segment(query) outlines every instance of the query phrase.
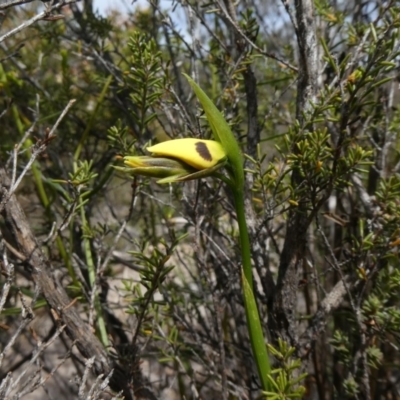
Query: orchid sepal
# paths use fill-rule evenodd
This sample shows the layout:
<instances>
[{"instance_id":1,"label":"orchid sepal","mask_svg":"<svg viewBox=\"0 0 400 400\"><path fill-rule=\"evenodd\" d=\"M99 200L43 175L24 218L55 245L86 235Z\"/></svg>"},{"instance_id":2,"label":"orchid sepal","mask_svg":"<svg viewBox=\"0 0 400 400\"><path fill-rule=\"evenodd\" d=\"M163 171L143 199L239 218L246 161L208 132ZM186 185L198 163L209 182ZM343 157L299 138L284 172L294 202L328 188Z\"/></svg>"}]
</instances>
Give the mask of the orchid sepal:
<instances>
[{"instance_id":1,"label":"orchid sepal","mask_svg":"<svg viewBox=\"0 0 400 400\"><path fill-rule=\"evenodd\" d=\"M124 161L125 167L115 167L119 170L134 175L141 175L156 178L181 177L192 174L195 170L183 162L165 157L137 156L125 156Z\"/></svg>"},{"instance_id":2,"label":"orchid sepal","mask_svg":"<svg viewBox=\"0 0 400 400\"><path fill-rule=\"evenodd\" d=\"M118 170L133 175L141 175L156 178L162 178L157 181L157 183L165 183L182 182L201 178L213 175L215 172L226 164L226 159L220 151L218 157L220 161L208 168L197 169L178 159L167 157L143 156L126 156L123 158L125 167L113 167ZM165 150L165 148L160 150L162 152L170 154L171 146L170 149ZM213 150L213 144L207 143L209 149ZM160 151L159 150L158 145L156 145L156 152ZM194 139L196 143L198 143L198 139ZM204 142L213 142L211 141L201 141Z\"/></svg>"},{"instance_id":3,"label":"orchid sepal","mask_svg":"<svg viewBox=\"0 0 400 400\"><path fill-rule=\"evenodd\" d=\"M158 180L157 183L162 184L166 183L183 182L191 180L194 180L206 177L213 176L220 176L215 173L226 164L226 159L222 160L222 161L210 168L205 169L191 173L191 174L179 176L175 175L175 176L168 177Z\"/></svg>"}]
</instances>

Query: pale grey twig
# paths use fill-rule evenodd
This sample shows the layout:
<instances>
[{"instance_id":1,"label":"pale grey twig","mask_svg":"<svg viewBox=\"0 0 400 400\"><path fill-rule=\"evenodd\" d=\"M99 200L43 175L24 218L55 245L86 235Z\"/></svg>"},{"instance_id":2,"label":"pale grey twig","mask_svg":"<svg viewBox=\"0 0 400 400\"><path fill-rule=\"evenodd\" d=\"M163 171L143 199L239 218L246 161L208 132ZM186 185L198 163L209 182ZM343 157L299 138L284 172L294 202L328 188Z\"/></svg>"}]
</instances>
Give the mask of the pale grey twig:
<instances>
[{"instance_id":1,"label":"pale grey twig","mask_svg":"<svg viewBox=\"0 0 400 400\"><path fill-rule=\"evenodd\" d=\"M106 256L105 256L104 260L98 269L99 273L101 273L105 270L107 266L120 239L126 227L128 221L124 221L118 231L115 237L114 238L113 243L107 252Z\"/></svg>"},{"instance_id":2,"label":"pale grey twig","mask_svg":"<svg viewBox=\"0 0 400 400\"><path fill-rule=\"evenodd\" d=\"M119 400L121 398L123 391L121 391L118 393L113 397L112 398L111 400Z\"/></svg>"},{"instance_id":3,"label":"pale grey twig","mask_svg":"<svg viewBox=\"0 0 400 400\"><path fill-rule=\"evenodd\" d=\"M85 398L85 389L86 385L89 375L90 371L92 368L95 360L95 356L93 356L85 362L85 368L84 373L82 377L81 383L79 387L78 395L80 400L84 400Z\"/></svg>"},{"instance_id":4,"label":"pale grey twig","mask_svg":"<svg viewBox=\"0 0 400 400\"><path fill-rule=\"evenodd\" d=\"M320 225L319 220L320 219L316 218L317 231L318 231L322 238L326 248L332 260L332 264L333 268L337 271L340 276L340 278L343 282L345 288L347 292L349 299L349 301L354 311L356 310L356 305L349 287L348 286L344 275L339 263L329 242L327 238Z\"/></svg>"},{"instance_id":5,"label":"pale grey twig","mask_svg":"<svg viewBox=\"0 0 400 400\"><path fill-rule=\"evenodd\" d=\"M76 99L71 99L66 106L48 134L47 137L50 138L53 136L55 131L58 127L58 126L69 110L76 101Z\"/></svg>"},{"instance_id":6,"label":"pale grey twig","mask_svg":"<svg viewBox=\"0 0 400 400\"><path fill-rule=\"evenodd\" d=\"M35 146L30 159L14 184L12 184L8 193L4 201L0 206L0 212L4 205L13 194L18 187L24 177L35 161L38 156L47 148L49 140L53 137L55 131L63 118L76 100L72 99L69 102L62 112L60 116L50 131L46 135L45 139L38 142ZM16 163L15 166L16 169Z\"/></svg>"},{"instance_id":7,"label":"pale grey twig","mask_svg":"<svg viewBox=\"0 0 400 400\"><path fill-rule=\"evenodd\" d=\"M304 342L304 351L303 356L307 355L312 346L312 344L317 338L319 334L327 323L327 316L331 314L336 309L341 305L348 291L349 285L353 289L356 285L351 286L352 282L350 275L345 275L342 279L338 281L332 289L321 302L317 312L314 315L306 331L301 335L300 342Z\"/></svg>"},{"instance_id":8,"label":"pale grey twig","mask_svg":"<svg viewBox=\"0 0 400 400\"><path fill-rule=\"evenodd\" d=\"M360 332L361 348L357 354L359 355L352 361L354 373L355 372L358 364L357 359L362 358L363 372L362 378L364 382L364 387L366 398L368 400L371 398L370 393L370 389L368 375L368 367L366 351L366 339L364 331L362 322L360 306L361 296L357 302L354 299L351 292L351 287L346 280L347 277L344 275L337 260L332 248L329 243L324 233L319 224L317 218L317 228L322 237L326 247L332 259L334 267L339 274L344 288L346 292L351 306L354 312L356 317L356 321Z\"/></svg>"},{"instance_id":9,"label":"pale grey twig","mask_svg":"<svg viewBox=\"0 0 400 400\"><path fill-rule=\"evenodd\" d=\"M40 96L38 93L36 96L36 102L35 104L36 108L34 114L34 119L32 124L28 130L26 131L21 139L15 146L14 151L16 151L19 155L19 152L21 148L27 139L32 133L36 127L40 114ZM9 164L15 155L15 153L13 153L8 159L6 163L6 168L8 168ZM13 185L15 181L15 177L12 181L10 186L14 186ZM16 165L13 170L13 174L16 169ZM13 164L15 164L15 162L13 159Z\"/></svg>"},{"instance_id":10,"label":"pale grey twig","mask_svg":"<svg viewBox=\"0 0 400 400\"><path fill-rule=\"evenodd\" d=\"M86 298L86 299L89 303L90 300L90 296L89 295L90 289L86 280L82 273L82 270L86 270L87 266L84 261L79 258L78 254L74 253L73 252L72 257L75 262L73 264L74 271L79 282L81 282L82 287L81 289Z\"/></svg>"},{"instance_id":11,"label":"pale grey twig","mask_svg":"<svg viewBox=\"0 0 400 400\"><path fill-rule=\"evenodd\" d=\"M11 287L12 283L14 279L14 266L13 264L8 262L7 252L4 248L3 255L3 264L6 270L7 277L2 289L0 301L0 315L1 313L8 296L9 291Z\"/></svg>"},{"instance_id":12,"label":"pale grey twig","mask_svg":"<svg viewBox=\"0 0 400 400\"><path fill-rule=\"evenodd\" d=\"M290 0L282 0L282 2L289 17L296 33L297 35L298 29L298 25L294 16L290 8L289 1Z\"/></svg>"},{"instance_id":13,"label":"pale grey twig","mask_svg":"<svg viewBox=\"0 0 400 400\"><path fill-rule=\"evenodd\" d=\"M36 15L27 21L25 21L21 24L15 28L0 37L0 43L7 39L13 35L21 31L34 24L34 23L47 17L50 15L51 11L58 9L65 5L76 3L79 0L63 0L56 4L55 4L44 11Z\"/></svg>"},{"instance_id":14,"label":"pale grey twig","mask_svg":"<svg viewBox=\"0 0 400 400\"><path fill-rule=\"evenodd\" d=\"M372 218L376 214L378 210L374 210L374 206L371 197L368 193L358 174L355 173L351 175L351 180L359 194L361 202L363 205L367 214L368 218Z\"/></svg>"},{"instance_id":15,"label":"pale grey twig","mask_svg":"<svg viewBox=\"0 0 400 400\"><path fill-rule=\"evenodd\" d=\"M85 400L97 400L105 389L107 388L109 382L114 370L111 370L107 377L103 380L104 375L100 374L96 379L85 398Z\"/></svg>"},{"instance_id":16,"label":"pale grey twig","mask_svg":"<svg viewBox=\"0 0 400 400\"><path fill-rule=\"evenodd\" d=\"M30 159L16 181L15 182L11 187L8 194L5 202L7 202L9 198L13 195L15 191L30 168L35 161L39 154L43 152L46 148L47 147L47 143L42 143L38 145L40 146L34 146L36 147L32 153L32 155Z\"/></svg>"},{"instance_id":17,"label":"pale grey twig","mask_svg":"<svg viewBox=\"0 0 400 400\"><path fill-rule=\"evenodd\" d=\"M41 387L45 390L44 384L52 377L53 377L55 373L65 362L71 355L71 351L68 351L57 364L52 369L47 375L41 377L42 368L38 367L31 376L27 379L25 384L26 388L23 390L19 389L16 395L13 399L17 400L28 394L32 393L36 390ZM39 376L35 380L36 375Z\"/></svg>"},{"instance_id":18,"label":"pale grey twig","mask_svg":"<svg viewBox=\"0 0 400 400\"><path fill-rule=\"evenodd\" d=\"M185 1L181 1L183 7L189 6L196 16L200 21L206 29L212 38L218 43L221 48L222 49L224 49L229 54L226 43L223 42L214 31L214 30L209 27L206 21L202 15L198 12L196 8L192 7L194 6ZM190 15L189 13L188 19L190 19Z\"/></svg>"},{"instance_id":19,"label":"pale grey twig","mask_svg":"<svg viewBox=\"0 0 400 400\"><path fill-rule=\"evenodd\" d=\"M54 222L52 226L51 230L47 238L43 240L42 244L43 243L49 243L53 242L60 233L68 227L74 215L79 202L79 197L80 196L76 195L72 203L68 209L59 227L56 230L56 223ZM73 188L74 190L74 185Z\"/></svg>"},{"instance_id":20,"label":"pale grey twig","mask_svg":"<svg viewBox=\"0 0 400 400\"><path fill-rule=\"evenodd\" d=\"M18 153L17 146L14 146L13 153L13 165L12 170L11 187L15 186L14 185L16 180L16 178L17 163Z\"/></svg>"},{"instance_id":21,"label":"pale grey twig","mask_svg":"<svg viewBox=\"0 0 400 400\"><path fill-rule=\"evenodd\" d=\"M12 372L9 372L3 380L0 385L0 399L4 399L6 398L6 394L9 392L9 388L12 382Z\"/></svg>"},{"instance_id":22,"label":"pale grey twig","mask_svg":"<svg viewBox=\"0 0 400 400\"><path fill-rule=\"evenodd\" d=\"M44 342L39 342L39 343L31 359L28 364L30 365L34 365L41 354L59 337L64 330L66 326L67 325L62 325L64 326L59 327L54 334L48 341ZM15 389L28 370L28 368L25 368L15 381L13 383L11 386L11 389ZM21 390L21 395L23 394L27 394L26 392L24 393Z\"/></svg>"},{"instance_id":23,"label":"pale grey twig","mask_svg":"<svg viewBox=\"0 0 400 400\"><path fill-rule=\"evenodd\" d=\"M8 8L11 7L24 4L30 3L35 0L6 0L0 4L0 10L3 10Z\"/></svg>"},{"instance_id":24,"label":"pale grey twig","mask_svg":"<svg viewBox=\"0 0 400 400\"><path fill-rule=\"evenodd\" d=\"M30 307L27 306L23 297L21 293L20 295L22 307L22 321L18 325L18 327L0 354L0 367L5 356L10 348L14 345L15 341L19 338L21 333L29 324L33 320L34 316ZM34 296L32 300L32 304L34 304L39 294L39 289L36 285Z\"/></svg>"},{"instance_id":25,"label":"pale grey twig","mask_svg":"<svg viewBox=\"0 0 400 400\"><path fill-rule=\"evenodd\" d=\"M50 242L55 235L56 229L56 223L57 222L53 221L52 224L50 231L48 235L42 242L42 243L46 243Z\"/></svg>"},{"instance_id":26,"label":"pale grey twig","mask_svg":"<svg viewBox=\"0 0 400 400\"><path fill-rule=\"evenodd\" d=\"M295 72L298 72L298 68L285 61L279 57L262 49L255 43L245 34L241 28L232 18L227 10L221 5L219 1L218 2L220 6L220 9L224 16L232 25L240 36L253 48L266 57L273 59L278 62Z\"/></svg>"}]
</instances>

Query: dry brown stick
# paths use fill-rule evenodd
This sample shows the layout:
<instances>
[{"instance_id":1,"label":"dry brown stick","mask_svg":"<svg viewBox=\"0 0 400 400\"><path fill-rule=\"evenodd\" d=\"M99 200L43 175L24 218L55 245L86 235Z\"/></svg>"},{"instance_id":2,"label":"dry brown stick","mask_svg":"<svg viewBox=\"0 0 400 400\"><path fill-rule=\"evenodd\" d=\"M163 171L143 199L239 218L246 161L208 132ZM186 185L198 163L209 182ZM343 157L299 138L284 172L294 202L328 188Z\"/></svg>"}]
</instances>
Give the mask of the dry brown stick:
<instances>
[{"instance_id":1,"label":"dry brown stick","mask_svg":"<svg viewBox=\"0 0 400 400\"><path fill-rule=\"evenodd\" d=\"M279 337L296 346L298 338L296 308L299 276L306 253L308 229L313 216L318 211L315 207L309 216L308 209L309 205L306 199L299 202L299 206L289 212L283 249L281 253L278 278L272 308L272 314L269 320L269 325L274 337ZM296 117L301 126L306 123L306 117L312 110L312 104L316 102L316 97L319 69L318 71L317 42L316 29L314 17L314 2L310 0L294 0L297 26L296 34L299 53L298 82L297 86L298 90L296 102ZM305 181L298 170L294 170L291 179L292 187L299 188ZM308 129L313 129L309 124Z\"/></svg>"},{"instance_id":2,"label":"dry brown stick","mask_svg":"<svg viewBox=\"0 0 400 400\"><path fill-rule=\"evenodd\" d=\"M87 358L95 357L94 368L97 375L103 374L107 376L117 366L113 364L101 343L93 333L90 328L81 318L75 308L69 306L71 301L64 289L54 278L50 262L43 253L31 230L24 212L14 194L8 195L10 180L4 168L0 166L0 204L4 198L9 198L1 214L4 219L5 225L18 249L25 257L24 263L33 280L39 287L49 305L65 325L67 333L76 344L81 354ZM110 383L111 387L118 391L123 390L125 399L132 399L127 377L123 371L119 370L114 373Z\"/></svg>"}]
</instances>

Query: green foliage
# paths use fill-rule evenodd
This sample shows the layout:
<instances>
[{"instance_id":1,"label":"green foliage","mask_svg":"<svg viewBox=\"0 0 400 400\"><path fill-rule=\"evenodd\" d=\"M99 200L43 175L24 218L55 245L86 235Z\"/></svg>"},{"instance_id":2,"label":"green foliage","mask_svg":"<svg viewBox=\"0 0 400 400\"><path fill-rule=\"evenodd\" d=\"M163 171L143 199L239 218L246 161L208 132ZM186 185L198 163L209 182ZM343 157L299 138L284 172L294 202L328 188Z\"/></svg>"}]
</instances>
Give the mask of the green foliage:
<instances>
[{"instance_id":1,"label":"green foliage","mask_svg":"<svg viewBox=\"0 0 400 400\"><path fill-rule=\"evenodd\" d=\"M378 369L379 367L382 363L383 358L383 354L381 350L378 347L374 346L369 346L366 352L368 359L368 365L373 368Z\"/></svg>"},{"instance_id":2,"label":"green foliage","mask_svg":"<svg viewBox=\"0 0 400 400\"><path fill-rule=\"evenodd\" d=\"M338 330L336 331L335 331L331 340L330 341L331 344L335 350L339 359L341 363L346 364L350 362L351 360L352 355L351 350L351 343L349 337L348 337L342 332Z\"/></svg>"},{"instance_id":3,"label":"green foliage","mask_svg":"<svg viewBox=\"0 0 400 400\"><path fill-rule=\"evenodd\" d=\"M109 128L108 133L108 137L107 137L110 147L115 148L118 153L124 154L128 154L131 152L136 140L134 136L130 134L127 126L123 126L122 121L118 120L116 125Z\"/></svg>"},{"instance_id":4,"label":"green foliage","mask_svg":"<svg viewBox=\"0 0 400 400\"><path fill-rule=\"evenodd\" d=\"M302 399L305 393L305 387L298 384L304 380L308 373L299 374L301 367L301 363L300 359L292 359L295 352L295 348L290 346L285 342L278 338L278 348L274 348L272 345L268 344L268 349L272 355L276 358L280 367L272 370L268 377L274 390L269 392L263 392L267 399L279 400L296 399Z\"/></svg>"},{"instance_id":5,"label":"green foliage","mask_svg":"<svg viewBox=\"0 0 400 400\"><path fill-rule=\"evenodd\" d=\"M131 114L138 126L138 130L135 134L140 137L145 134L146 127L158 116L154 111L154 107L158 104L160 99L163 94L165 82L168 78L162 69L161 60L162 62L162 53L158 50L158 46L153 39L142 33L136 32L130 39L129 44L129 48L131 52L129 68L125 73L124 90L128 91L132 103Z\"/></svg>"},{"instance_id":6,"label":"green foliage","mask_svg":"<svg viewBox=\"0 0 400 400\"><path fill-rule=\"evenodd\" d=\"M243 31L243 32L251 41L256 42L258 36L259 30L259 26L253 9L252 8L248 8L243 12L241 14L240 25ZM251 60L247 62L251 63Z\"/></svg>"},{"instance_id":7,"label":"green foliage","mask_svg":"<svg viewBox=\"0 0 400 400\"><path fill-rule=\"evenodd\" d=\"M352 377L348 377L350 378L345 379L343 383L343 387L346 395L351 398L358 395L360 391L359 388L359 386L355 379Z\"/></svg>"},{"instance_id":8,"label":"green foliage","mask_svg":"<svg viewBox=\"0 0 400 400\"><path fill-rule=\"evenodd\" d=\"M159 243L160 248L154 248L149 252L146 245L140 246L140 251L130 251L139 270L140 278L138 284L131 281L124 281L125 300L128 304L126 312L137 316L138 323L133 342L135 342L139 333L139 329L144 332L152 332L155 324L158 322L157 313L158 306L163 306L166 302L155 299L155 292L161 289L164 282L167 276L173 269L175 265L169 266L166 265L174 251L174 250L187 235L185 234L173 240L175 241L169 246L161 239Z\"/></svg>"},{"instance_id":9,"label":"green foliage","mask_svg":"<svg viewBox=\"0 0 400 400\"><path fill-rule=\"evenodd\" d=\"M269 352L274 358L268 380L272 387L266 398L287 399L305 396L302 382L308 372L307 389L316 398L387 398L398 390L400 310L400 151L400 116L398 81L400 10L396 2L331 2L319 0L315 2L318 72L312 104L300 110L298 78L304 70L300 62L295 11L289 1L287 10L271 1L229 2L232 10L222 9L219 2L175 2L168 11L166 2L155 2L129 13L102 17L90 10L89 1L63 9L64 20L41 20L2 41L0 75L1 102L0 167L5 166L10 178L17 177L29 166L16 194L55 273L54 281L67 291L71 304L107 350L114 346L118 369L131 356L137 372L143 364L151 373L151 383L136 384L136 372L128 371L133 380L125 384L133 390L152 387L160 398L172 389L178 398L238 399L259 397L262 391L247 330L241 283L241 254L238 244L238 226L248 222L251 245L246 247L247 270L254 274L245 292L254 285L254 307L259 310L262 332L270 334ZM199 181L159 186L148 179L125 177L114 167L122 155L141 155L148 143L183 137L208 138L211 131L229 149L230 165L227 174L217 171L232 188L207 177ZM1 293L10 278L4 266L11 261L16 273L2 312L0 346L2 351L18 329L22 312L20 292L28 299L36 299L29 268L0 217ZM37 14L36 1L22 8L15 7L2 17L2 34ZM12 344L2 366L0 380L19 365L12 363L29 353ZM31 164L27 164L72 99L76 100L57 125L54 138ZM20 331L33 355L38 347L33 328ZM45 299L40 298L31 307L53 324ZM295 299L291 315L280 314L276 304L289 298ZM292 249L284 244L288 236L304 241L304 249ZM192 88L196 93L212 127L204 126ZM306 220L304 231L295 231L296 221ZM291 265L295 268L294 279L287 288ZM119 349L135 345L134 356ZM72 348L60 346L59 360ZM234 200L242 209L239 219L234 210ZM187 26L175 23L187 14ZM241 190L247 207L236 195ZM46 354L40 356L47 368ZM78 396L71 388L70 399ZM184 73L192 78L188 85ZM83 373L77 363L76 374Z\"/></svg>"}]
</instances>

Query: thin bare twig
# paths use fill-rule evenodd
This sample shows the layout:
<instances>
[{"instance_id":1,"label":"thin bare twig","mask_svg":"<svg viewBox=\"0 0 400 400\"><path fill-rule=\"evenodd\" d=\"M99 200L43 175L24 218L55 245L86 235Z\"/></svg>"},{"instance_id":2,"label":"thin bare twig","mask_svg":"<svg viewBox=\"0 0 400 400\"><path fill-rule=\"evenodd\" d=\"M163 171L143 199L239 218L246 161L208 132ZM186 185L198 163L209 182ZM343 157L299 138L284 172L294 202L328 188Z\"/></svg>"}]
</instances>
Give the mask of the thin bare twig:
<instances>
[{"instance_id":1,"label":"thin bare twig","mask_svg":"<svg viewBox=\"0 0 400 400\"><path fill-rule=\"evenodd\" d=\"M0 368L4 358L7 353L12 347L20 335L29 324L33 320L34 316L30 307L26 305L24 298L21 293L20 295L22 307L22 321L18 325L18 327L0 354ZM31 305L35 303L39 294L39 288L36 284L35 288L35 292L31 302Z\"/></svg>"},{"instance_id":2,"label":"thin bare twig","mask_svg":"<svg viewBox=\"0 0 400 400\"><path fill-rule=\"evenodd\" d=\"M80 0L61 0L60 2L53 5L48 8L44 11L40 13L16 27L0 37L0 43L19 32L34 24L36 22L44 19L50 16L51 12L60 8L66 5L75 3Z\"/></svg>"},{"instance_id":3,"label":"thin bare twig","mask_svg":"<svg viewBox=\"0 0 400 400\"><path fill-rule=\"evenodd\" d=\"M0 10L3 10L8 8L11 7L24 4L30 3L35 0L6 0L0 4Z\"/></svg>"},{"instance_id":4,"label":"thin bare twig","mask_svg":"<svg viewBox=\"0 0 400 400\"><path fill-rule=\"evenodd\" d=\"M16 157L18 153L14 152L14 163L12 184L6 196L5 195L0 205L0 213L7 202L10 198L15 192L21 182L23 178L29 170L36 159L42 152L46 150L48 143L54 138L54 133L61 121L65 116L68 111L72 106L75 101L74 99L69 101L69 102L52 128L46 135L44 139L37 142L34 147L31 157L21 173L15 181L14 184L16 165ZM34 124L28 131L29 133L33 128Z\"/></svg>"},{"instance_id":5,"label":"thin bare twig","mask_svg":"<svg viewBox=\"0 0 400 400\"><path fill-rule=\"evenodd\" d=\"M12 283L14 279L14 266L13 264L8 262L8 259L6 249L4 249L3 252L3 264L7 276L6 281L3 286L0 299L0 314L1 314L8 296L9 291L11 287Z\"/></svg>"},{"instance_id":6,"label":"thin bare twig","mask_svg":"<svg viewBox=\"0 0 400 400\"><path fill-rule=\"evenodd\" d=\"M45 342L39 343L34 354L29 363L29 365L34 365L39 356L41 356L44 351L58 338L65 329L65 325L58 328L54 334L49 340ZM11 390L16 388L22 379L28 371L28 368L25 368L18 377L18 378L14 380L10 388ZM24 390L20 390L19 398L24 395L31 392L31 388L29 384L29 380L27 380L25 385L28 385L28 388ZM32 385L32 386L36 386L39 382Z\"/></svg>"},{"instance_id":7,"label":"thin bare twig","mask_svg":"<svg viewBox=\"0 0 400 400\"><path fill-rule=\"evenodd\" d=\"M295 72L298 72L298 68L294 66L272 53L267 52L266 50L262 49L255 43L245 34L241 28L232 18L229 13L222 4L218 1L220 6L220 10L224 15L224 16L232 25L236 30L239 35L253 48L266 57L274 60L280 63Z\"/></svg>"}]
</instances>

